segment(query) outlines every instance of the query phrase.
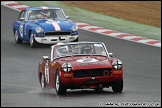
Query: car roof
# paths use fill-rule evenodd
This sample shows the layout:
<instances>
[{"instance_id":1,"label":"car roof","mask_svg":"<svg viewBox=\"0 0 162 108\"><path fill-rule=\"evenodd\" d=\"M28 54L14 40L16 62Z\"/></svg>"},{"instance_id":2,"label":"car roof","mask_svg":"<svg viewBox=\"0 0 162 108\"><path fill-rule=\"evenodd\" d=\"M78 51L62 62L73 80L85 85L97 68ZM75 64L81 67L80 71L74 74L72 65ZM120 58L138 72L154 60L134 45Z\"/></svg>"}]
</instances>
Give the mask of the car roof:
<instances>
[{"instance_id":1,"label":"car roof","mask_svg":"<svg viewBox=\"0 0 162 108\"><path fill-rule=\"evenodd\" d=\"M25 10L37 10L50 9L62 9L56 6L40 6L38 7L33 7L23 9Z\"/></svg>"}]
</instances>

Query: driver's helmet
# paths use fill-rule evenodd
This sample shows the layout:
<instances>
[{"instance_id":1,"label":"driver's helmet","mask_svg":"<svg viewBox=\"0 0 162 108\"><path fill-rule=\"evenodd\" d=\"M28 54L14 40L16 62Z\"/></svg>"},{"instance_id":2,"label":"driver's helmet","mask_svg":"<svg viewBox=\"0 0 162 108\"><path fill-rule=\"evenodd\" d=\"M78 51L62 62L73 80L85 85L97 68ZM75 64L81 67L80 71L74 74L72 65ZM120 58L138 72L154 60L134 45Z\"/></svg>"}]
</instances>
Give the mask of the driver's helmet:
<instances>
[{"instance_id":1,"label":"driver's helmet","mask_svg":"<svg viewBox=\"0 0 162 108\"><path fill-rule=\"evenodd\" d=\"M90 45L86 45L88 46L83 46L81 49L81 54L91 54L92 53L92 49Z\"/></svg>"},{"instance_id":2,"label":"driver's helmet","mask_svg":"<svg viewBox=\"0 0 162 108\"><path fill-rule=\"evenodd\" d=\"M67 56L68 54L68 47L66 46L57 46L57 50L56 51L57 57Z\"/></svg>"},{"instance_id":3,"label":"driver's helmet","mask_svg":"<svg viewBox=\"0 0 162 108\"><path fill-rule=\"evenodd\" d=\"M38 14L34 11L29 11L29 20L35 20L36 18L36 14Z\"/></svg>"}]
</instances>

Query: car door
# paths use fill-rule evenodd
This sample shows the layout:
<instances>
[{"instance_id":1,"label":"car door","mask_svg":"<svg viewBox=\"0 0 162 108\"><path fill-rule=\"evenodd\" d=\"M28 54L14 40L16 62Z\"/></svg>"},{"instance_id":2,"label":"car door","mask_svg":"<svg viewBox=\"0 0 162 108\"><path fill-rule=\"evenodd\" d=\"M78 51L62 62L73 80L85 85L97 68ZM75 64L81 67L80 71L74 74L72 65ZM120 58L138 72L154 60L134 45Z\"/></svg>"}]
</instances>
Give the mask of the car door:
<instances>
[{"instance_id":1,"label":"car door","mask_svg":"<svg viewBox=\"0 0 162 108\"><path fill-rule=\"evenodd\" d=\"M52 87L54 87L55 83L55 69L56 71L55 66L55 62L53 61L49 63L48 62L49 72L49 78L50 82L49 80L49 85Z\"/></svg>"},{"instance_id":2,"label":"car door","mask_svg":"<svg viewBox=\"0 0 162 108\"><path fill-rule=\"evenodd\" d=\"M51 62L48 64L49 66L50 79L50 83L51 87L55 88L55 84L56 82L55 83L56 77L56 71L58 67L56 64L58 61L56 58L55 60L56 56L56 50L55 52L56 48L57 47L55 47L51 49Z\"/></svg>"},{"instance_id":3,"label":"car door","mask_svg":"<svg viewBox=\"0 0 162 108\"><path fill-rule=\"evenodd\" d=\"M55 80L56 76L56 70L58 66L57 66L55 61L50 62L50 60L47 61L47 60L43 62L44 68L44 73L45 83L47 88L55 88L55 85L56 81L55 83L56 78Z\"/></svg>"},{"instance_id":4,"label":"car door","mask_svg":"<svg viewBox=\"0 0 162 108\"><path fill-rule=\"evenodd\" d=\"M19 38L24 39L22 40L26 40L25 36L26 38L26 28L25 28L27 23L27 19L26 14L27 14L26 10L22 10L24 11L21 11L19 16L18 19L17 24L16 22L16 27L18 34Z\"/></svg>"},{"instance_id":5,"label":"car door","mask_svg":"<svg viewBox=\"0 0 162 108\"><path fill-rule=\"evenodd\" d=\"M51 62L50 59L48 59L43 62L44 66L44 73L45 79L46 87L53 87L54 85L54 80L53 67L55 64L56 63Z\"/></svg>"}]
</instances>

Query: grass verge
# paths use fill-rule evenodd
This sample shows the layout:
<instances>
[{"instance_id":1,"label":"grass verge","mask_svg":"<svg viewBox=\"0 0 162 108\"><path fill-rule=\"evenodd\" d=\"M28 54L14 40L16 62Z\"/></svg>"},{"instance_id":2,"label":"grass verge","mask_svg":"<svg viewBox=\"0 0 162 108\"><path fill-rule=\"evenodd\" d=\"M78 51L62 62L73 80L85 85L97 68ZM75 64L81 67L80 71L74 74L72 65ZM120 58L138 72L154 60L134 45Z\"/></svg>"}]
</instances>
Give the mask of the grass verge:
<instances>
[{"instance_id":1,"label":"grass verge","mask_svg":"<svg viewBox=\"0 0 162 108\"><path fill-rule=\"evenodd\" d=\"M87 23L93 25L102 27L118 31L119 32L121 32L133 34L140 36L146 37L149 38L156 39L161 41L161 28L156 27L147 25L145 25L134 22L124 20L101 14L92 12L82 9L75 7L70 7L66 5L61 1L18 1L19 3L27 5L31 7L42 6L58 6L60 7L64 10L66 15L70 16L70 19L75 20L81 22Z\"/></svg>"}]
</instances>

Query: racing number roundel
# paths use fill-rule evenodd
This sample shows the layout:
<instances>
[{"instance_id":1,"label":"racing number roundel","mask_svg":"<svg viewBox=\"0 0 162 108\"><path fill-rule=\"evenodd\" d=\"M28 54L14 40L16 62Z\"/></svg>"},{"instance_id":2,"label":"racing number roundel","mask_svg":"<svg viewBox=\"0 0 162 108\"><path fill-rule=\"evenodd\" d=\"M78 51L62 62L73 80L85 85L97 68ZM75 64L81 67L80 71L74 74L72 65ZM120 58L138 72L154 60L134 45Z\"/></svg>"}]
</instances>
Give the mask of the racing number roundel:
<instances>
[{"instance_id":1,"label":"racing number roundel","mask_svg":"<svg viewBox=\"0 0 162 108\"><path fill-rule=\"evenodd\" d=\"M45 68L45 78L47 83L49 83L49 70L48 63L46 63Z\"/></svg>"},{"instance_id":2,"label":"racing number roundel","mask_svg":"<svg viewBox=\"0 0 162 108\"><path fill-rule=\"evenodd\" d=\"M23 24L21 24L19 28L20 36L23 37Z\"/></svg>"}]
</instances>

